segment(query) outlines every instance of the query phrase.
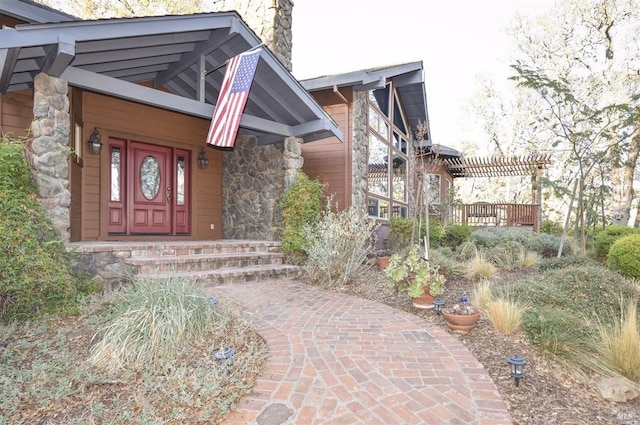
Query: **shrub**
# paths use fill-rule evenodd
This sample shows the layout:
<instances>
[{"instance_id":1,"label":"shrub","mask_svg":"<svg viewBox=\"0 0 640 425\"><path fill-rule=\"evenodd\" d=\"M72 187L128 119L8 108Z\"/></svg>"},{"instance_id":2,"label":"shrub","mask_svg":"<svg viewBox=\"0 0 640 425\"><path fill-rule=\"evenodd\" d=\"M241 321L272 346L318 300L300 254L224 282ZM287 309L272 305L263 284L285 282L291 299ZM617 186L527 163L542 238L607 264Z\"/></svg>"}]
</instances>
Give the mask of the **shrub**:
<instances>
[{"instance_id":1,"label":"shrub","mask_svg":"<svg viewBox=\"0 0 640 425\"><path fill-rule=\"evenodd\" d=\"M303 262L305 255L306 241L303 235L303 228L306 226L314 227L319 220L325 198L324 193L324 186L318 179L310 180L306 174L299 170L297 180L284 195L279 205L282 212L283 226L282 237L281 239L283 252L287 255L287 260L296 264Z\"/></svg>"},{"instance_id":2,"label":"shrub","mask_svg":"<svg viewBox=\"0 0 640 425\"><path fill-rule=\"evenodd\" d=\"M132 285L124 289L120 298L113 306L110 320L96 334L97 343L91 347L91 363L107 370L114 371L126 368L135 369L144 366L163 367L176 358L186 341L203 336L214 323L214 310L212 305L194 285L186 281L178 279L169 279L160 281L150 280L138 280Z\"/></svg>"},{"instance_id":3,"label":"shrub","mask_svg":"<svg viewBox=\"0 0 640 425\"><path fill-rule=\"evenodd\" d=\"M440 246L448 247L454 250L463 243L467 241L470 235L473 231L472 227L467 225L463 225L447 224L444 229L444 234L440 242Z\"/></svg>"},{"instance_id":4,"label":"shrub","mask_svg":"<svg viewBox=\"0 0 640 425\"><path fill-rule=\"evenodd\" d=\"M475 306L484 311L487 307L488 304L494 301L495 297L494 297L492 288L493 286L491 282L487 280L483 280L476 284L473 291L472 298Z\"/></svg>"},{"instance_id":5,"label":"shrub","mask_svg":"<svg viewBox=\"0 0 640 425\"><path fill-rule=\"evenodd\" d=\"M551 257L556 256L560 245L560 238L552 235L536 233L526 228L512 227L488 227L474 231L469 237L469 240L482 247L492 248L508 241L514 241L520 243L525 249L537 252L543 257ZM569 244L566 240L563 249L563 253L567 254L570 250Z\"/></svg>"},{"instance_id":6,"label":"shrub","mask_svg":"<svg viewBox=\"0 0 640 425\"><path fill-rule=\"evenodd\" d=\"M51 221L38 200L36 186L31 176L30 168L23 157L24 146L4 136L0 142L0 318L7 320L18 317L23 318L33 317L45 312L76 312L78 298L84 292L93 288L84 280L71 276L69 256L59 234L54 228Z\"/></svg>"},{"instance_id":7,"label":"shrub","mask_svg":"<svg viewBox=\"0 0 640 425\"><path fill-rule=\"evenodd\" d=\"M540 233L548 234L560 237L563 231L563 226L555 221L545 220L541 224L540 229Z\"/></svg>"},{"instance_id":8,"label":"shrub","mask_svg":"<svg viewBox=\"0 0 640 425\"><path fill-rule=\"evenodd\" d=\"M307 241L305 248L307 258L303 267L313 284L324 282L328 286L349 284L366 268L371 266L366 261L370 254L374 254L375 246L375 236L378 225L362 213L351 206L348 210L333 213L328 207L316 227L308 226L304 227L303 235Z\"/></svg>"},{"instance_id":9,"label":"shrub","mask_svg":"<svg viewBox=\"0 0 640 425\"><path fill-rule=\"evenodd\" d=\"M473 259L470 260L467 264L467 268L466 277L474 281L484 280L489 279L496 273L496 268L492 263L488 261L483 253L478 252Z\"/></svg>"},{"instance_id":10,"label":"shrub","mask_svg":"<svg viewBox=\"0 0 640 425\"><path fill-rule=\"evenodd\" d=\"M429 251L430 263L435 267L439 267L438 271L446 277L463 276L466 270L464 264L456 258L453 252L448 248L434 248Z\"/></svg>"},{"instance_id":11,"label":"shrub","mask_svg":"<svg viewBox=\"0 0 640 425\"><path fill-rule=\"evenodd\" d=\"M500 242L490 249L485 250L487 257L494 265L505 270L512 271L517 265L517 261L519 257L520 253L524 251L524 249L521 243L515 240L506 240Z\"/></svg>"},{"instance_id":12,"label":"shrub","mask_svg":"<svg viewBox=\"0 0 640 425\"><path fill-rule=\"evenodd\" d=\"M522 317L526 308L520 303L510 299L498 298L487 303L484 310L487 316L497 331L507 335L510 335L519 330L522 323Z\"/></svg>"},{"instance_id":13,"label":"shrub","mask_svg":"<svg viewBox=\"0 0 640 425\"><path fill-rule=\"evenodd\" d=\"M396 218L389 219L389 247L392 252L399 252L409 248L413 237L413 244L421 244L426 234L426 224L424 220L420 221L413 218ZM430 246L436 247L445 234L444 225L437 220L429 219L429 234Z\"/></svg>"},{"instance_id":14,"label":"shrub","mask_svg":"<svg viewBox=\"0 0 640 425\"><path fill-rule=\"evenodd\" d=\"M637 300L633 299L627 303L625 311L621 315L620 320L607 325L601 322L596 325L596 330L599 337L594 346L596 350L600 355L611 367L630 380L636 382L640 379L640 337L640 333L638 327L638 309Z\"/></svg>"},{"instance_id":15,"label":"shrub","mask_svg":"<svg viewBox=\"0 0 640 425\"><path fill-rule=\"evenodd\" d=\"M640 278L640 234L634 234L618 239L611 247L607 259L607 266L612 270L620 272L623 276L633 278Z\"/></svg>"},{"instance_id":16,"label":"shrub","mask_svg":"<svg viewBox=\"0 0 640 425\"><path fill-rule=\"evenodd\" d=\"M581 256L577 255L570 255L557 258L558 257L553 258L543 259L540 263L539 270L542 272L549 270L558 269L563 269L575 266L599 266L600 264L586 257Z\"/></svg>"},{"instance_id":17,"label":"shrub","mask_svg":"<svg viewBox=\"0 0 640 425\"><path fill-rule=\"evenodd\" d=\"M640 233L640 228L635 228L616 225L606 226L605 230L599 230L596 234L594 240L594 250L597 257L601 259L606 259L611 247L617 240L629 235Z\"/></svg>"}]
</instances>

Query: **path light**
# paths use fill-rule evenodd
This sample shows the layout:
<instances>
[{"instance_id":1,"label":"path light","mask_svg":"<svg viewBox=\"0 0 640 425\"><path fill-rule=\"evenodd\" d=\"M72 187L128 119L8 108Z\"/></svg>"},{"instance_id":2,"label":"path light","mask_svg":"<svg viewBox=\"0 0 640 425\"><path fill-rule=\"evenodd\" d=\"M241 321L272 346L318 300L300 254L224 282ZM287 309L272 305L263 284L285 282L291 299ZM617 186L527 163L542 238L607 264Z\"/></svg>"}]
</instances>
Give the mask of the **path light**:
<instances>
[{"instance_id":1,"label":"path light","mask_svg":"<svg viewBox=\"0 0 640 425\"><path fill-rule=\"evenodd\" d=\"M445 303L442 299L437 299L433 302L435 314L436 313L439 317L442 313L442 308Z\"/></svg>"},{"instance_id":2,"label":"path light","mask_svg":"<svg viewBox=\"0 0 640 425\"><path fill-rule=\"evenodd\" d=\"M214 355L219 362L220 363L220 367L222 371L227 371L233 366L234 362L233 357L236 351L233 347L224 347L217 351Z\"/></svg>"},{"instance_id":3,"label":"path light","mask_svg":"<svg viewBox=\"0 0 640 425\"><path fill-rule=\"evenodd\" d=\"M217 297L213 296L208 299L209 303L210 303L214 305L218 304L219 300Z\"/></svg>"},{"instance_id":4,"label":"path light","mask_svg":"<svg viewBox=\"0 0 640 425\"><path fill-rule=\"evenodd\" d=\"M527 364L526 360L516 355L513 355L507 359L507 362L510 366L510 375L513 379L514 377L516 388L519 384L519 380L523 378L523 367Z\"/></svg>"}]
</instances>

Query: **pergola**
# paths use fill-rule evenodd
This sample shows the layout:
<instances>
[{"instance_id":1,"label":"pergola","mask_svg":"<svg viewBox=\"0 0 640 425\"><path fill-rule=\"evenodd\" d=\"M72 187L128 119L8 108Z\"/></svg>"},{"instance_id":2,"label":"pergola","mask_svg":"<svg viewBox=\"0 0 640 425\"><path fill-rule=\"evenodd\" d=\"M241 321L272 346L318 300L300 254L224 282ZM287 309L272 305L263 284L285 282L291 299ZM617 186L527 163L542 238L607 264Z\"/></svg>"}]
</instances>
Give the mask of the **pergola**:
<instances>
[{"instance_id":1,"label":"pergola","mask_svg":"<svg viewBox=\"0 0 640 425\"><path fill-rule=\"evenodd\" d=\"M453 178L472 177L496 177L519 176L531 176L532 186L532 203L534 204L535 214L534 229L541 221L541 204L542 198L540 181L543 172L551 163L551 153L534 155L504 157L500 156L466 158L462 157L450 157L442 160L443 165L446 167ZM473 206L470 210L474 214L482 213L486 207L482 206Z\"/></svg>"}]
</instances>

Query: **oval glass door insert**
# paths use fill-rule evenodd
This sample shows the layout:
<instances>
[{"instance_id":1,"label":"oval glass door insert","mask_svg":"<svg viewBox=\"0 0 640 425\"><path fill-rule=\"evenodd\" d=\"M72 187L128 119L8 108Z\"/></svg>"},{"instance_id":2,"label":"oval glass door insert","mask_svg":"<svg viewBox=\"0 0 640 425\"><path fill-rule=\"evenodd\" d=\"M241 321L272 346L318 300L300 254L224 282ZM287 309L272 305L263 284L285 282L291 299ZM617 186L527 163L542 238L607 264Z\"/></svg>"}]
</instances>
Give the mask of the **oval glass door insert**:
<instances>
[{"instance_id":1,"label":"oval glass door insert","mask_svg":"<svg viewBox=\"0 0 640 425\"><path fill-rule=\"evenodd\" d=\"M147 156L143 161L140 170L140 184L143 195L148 200L153 200L158 194L160 186L160 169L156 159L152 156Z\"/></svg>"}]
</instances>

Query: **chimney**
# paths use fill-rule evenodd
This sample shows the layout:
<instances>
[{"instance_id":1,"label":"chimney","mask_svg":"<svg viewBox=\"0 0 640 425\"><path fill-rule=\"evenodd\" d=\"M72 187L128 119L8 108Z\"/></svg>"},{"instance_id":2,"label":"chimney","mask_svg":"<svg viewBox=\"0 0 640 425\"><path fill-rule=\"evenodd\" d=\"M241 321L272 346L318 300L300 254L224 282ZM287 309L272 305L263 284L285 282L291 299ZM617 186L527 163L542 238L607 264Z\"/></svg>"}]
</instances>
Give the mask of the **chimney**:
<instances>
[{"instance_id":1,"label":"chimney","mask_svg":"<svg viewBox=\"0 0 640 425\"><path fill-rule=\"evenodd\" d=\"M213 5L217 11L229 11L234 10L238 12L242 18L247 24L275 55L290 72L292 69L291 61L292 43L292 16L293 0L216 0Z\"/></svg>"}]
</instances>

